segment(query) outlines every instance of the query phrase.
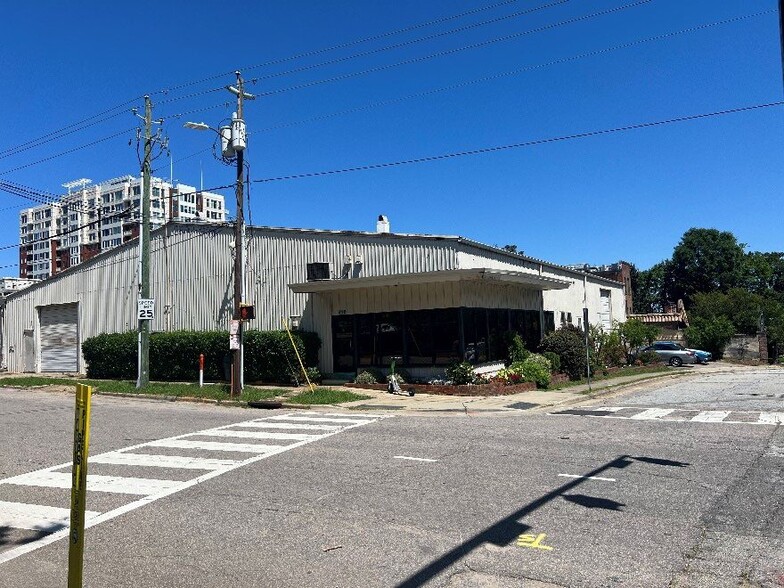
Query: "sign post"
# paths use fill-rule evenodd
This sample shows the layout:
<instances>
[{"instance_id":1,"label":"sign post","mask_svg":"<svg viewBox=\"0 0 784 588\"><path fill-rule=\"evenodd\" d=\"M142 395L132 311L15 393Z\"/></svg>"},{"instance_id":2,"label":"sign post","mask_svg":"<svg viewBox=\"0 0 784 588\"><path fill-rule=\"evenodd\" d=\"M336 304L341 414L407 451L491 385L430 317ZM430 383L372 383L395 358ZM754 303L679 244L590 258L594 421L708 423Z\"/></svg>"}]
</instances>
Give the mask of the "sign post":
<instances>
[{"instance_id":1,"label":"sign post","mask_svg":"<svg viewBox=\"0 0 784 588\"><path fill-rule=\"evenodd\" d=\"M87 462L89 445L91 397L92 387L80 384L76 385L76 401L74 429L74 440L72 474L71 509L69 544L68 571L68 588L82 588L83 567L87 472Z\"/></svg>"}]
</instances>

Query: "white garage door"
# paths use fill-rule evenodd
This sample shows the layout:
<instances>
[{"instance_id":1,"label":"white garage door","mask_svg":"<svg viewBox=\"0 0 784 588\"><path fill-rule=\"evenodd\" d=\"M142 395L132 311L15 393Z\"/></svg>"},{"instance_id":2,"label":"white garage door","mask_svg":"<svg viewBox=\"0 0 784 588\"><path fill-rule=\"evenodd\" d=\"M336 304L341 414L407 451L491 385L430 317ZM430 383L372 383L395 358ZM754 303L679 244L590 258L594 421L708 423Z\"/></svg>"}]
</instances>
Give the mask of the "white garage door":
<instances>
[{"instance_id":1,"label":"white garage door","mask_svg":"<svg viewBox=\"0 0 784 588\"><path fill-rule=\"evenodd\" d=\"M600 323L604 330L607 331L611 330L612 326L611 299L611 294L610 290L600 289L600 309L599 313Z\"/></svg>"},{"instance_id":2,"label":"white garage door","mask_svg":"<svg viewBox=\"0 0 784 588\"><path fill-rule=\"evenodd\" d=\"M40 307L39 312L41 351L41 372L78 372L78 309L77 304L68 304L66 305L55 305Z\"/></svg>"}]
</instances>

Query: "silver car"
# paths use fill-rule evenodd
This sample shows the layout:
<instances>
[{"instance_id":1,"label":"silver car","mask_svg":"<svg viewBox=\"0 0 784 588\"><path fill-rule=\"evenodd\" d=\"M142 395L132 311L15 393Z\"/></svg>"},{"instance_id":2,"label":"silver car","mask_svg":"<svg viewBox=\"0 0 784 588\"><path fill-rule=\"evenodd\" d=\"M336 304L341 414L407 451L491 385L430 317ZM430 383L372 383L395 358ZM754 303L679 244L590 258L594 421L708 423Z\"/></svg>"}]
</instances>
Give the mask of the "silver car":
<instances>
[{"instance_id":1,"label":"silver car","mask_svg":"<svg viewBox=\"0 0 784 588\"><path fill-rule=\"evenodd\" d=\"M678 343L673 342L661 341L644 348L642 351L654 351L664 361L675 367L678 367L684 364L695 364L699 361L695 353L688 350Z\"/></svg>"}]
</instances>

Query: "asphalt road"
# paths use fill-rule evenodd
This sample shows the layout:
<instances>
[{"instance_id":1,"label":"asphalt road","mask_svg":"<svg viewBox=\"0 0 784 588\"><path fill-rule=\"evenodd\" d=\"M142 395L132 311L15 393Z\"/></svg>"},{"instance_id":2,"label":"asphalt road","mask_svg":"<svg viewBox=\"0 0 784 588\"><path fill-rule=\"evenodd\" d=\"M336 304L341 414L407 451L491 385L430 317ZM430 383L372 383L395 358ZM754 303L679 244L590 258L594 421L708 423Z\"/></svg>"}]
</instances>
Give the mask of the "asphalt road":
<instances>
[{"instance_id":1,"label":"asphalt road","mask_svg":"<svg viewBox=\"0 0 784 588\"><path fill-rule=\"evenodd\" d=\"M649 384L593 402L587 410L471 416L456 414L424 416L378 415L329 409L341 417L314 411L259 411L102 397L94 398L90 456L105 456L106 463L90 463L89 470L108 491L90 491L87 508L96 513L118 513L90 527L86 532L85 586L129 587L300 586L316 587L431 586L458 587L661 587L784 586L784 491L784 427L775 424L784 404L784 371L745 370L735 374L696 373L694 377ZM0 389L3 442L0 452L0 523L12 504L68 507L69 490L52 486L71 458L73 399L71 395ZM45 543L58 528L22 529L0 525L0 586L49 587L66 585L68 544L65 538ZM131 494L127 479L161 483L155 494ZM137 459L159 459L160 464L116 463L117 451ZM213 442L230 443L237 451L216 451ZM285 447L267 455L252 445Z\"/></svg>"}]
</instances>

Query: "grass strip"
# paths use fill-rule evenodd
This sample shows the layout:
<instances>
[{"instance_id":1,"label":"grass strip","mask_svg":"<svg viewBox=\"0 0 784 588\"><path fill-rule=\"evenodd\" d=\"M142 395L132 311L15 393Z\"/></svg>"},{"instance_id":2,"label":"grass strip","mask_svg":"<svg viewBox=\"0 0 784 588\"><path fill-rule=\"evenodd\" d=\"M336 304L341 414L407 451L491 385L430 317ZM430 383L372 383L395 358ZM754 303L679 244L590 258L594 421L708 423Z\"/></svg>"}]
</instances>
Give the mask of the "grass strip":
<instances>
[{"instance_id":1,"label":"grass strip","mask_svg":"<svg viewBox=\"0 0 784 588\"><path fill-rule=\"evenodd\" d=\"M287 398L287 402L298 404L336 404L360 400L366 400L371 398L370 396L357 394L349 391L327 388L316 388L312 391L307 391Z\"/></svg>"},{"instance_id":2,"label":"grass strip","mask_svg":"<svg viewBox=\"0 0 784 588\"><path fill-rule=\"evenodd\" d=\"M156 396L187 397L210 399L221 401L230 400L230 387L226 384L206 384L201 388L197 384L158 382L152 382L142 389L137 389L135 383L131 381L55 378L36 376L12 377L0 378L0 386L24 388L55 385L60 386L74 386L79 382L93 387L99 392L150 395ZM241 395L233 400L245 401L264 400L284 395L288 392L283 389L271 389L246 386Z\"/></svg>"},{"instance_id":3,"label":"grass strip","mask_svg":"<svg viewBox=\"0 0 784 588\"><path fill-rule=\"evenodd\" d=\"M610 372L606 375L602 374L595 374L591 379L591 383L625 377L649 374L653 374L671 371L669 367L662 365L653 365L655 366L632 367L623 368L617 371ZM589 382L583 377L583 379L564 382L559 383L550 387L549 390L559 390L580 385L585 385Z\"/></svg>"}]
</instances>

